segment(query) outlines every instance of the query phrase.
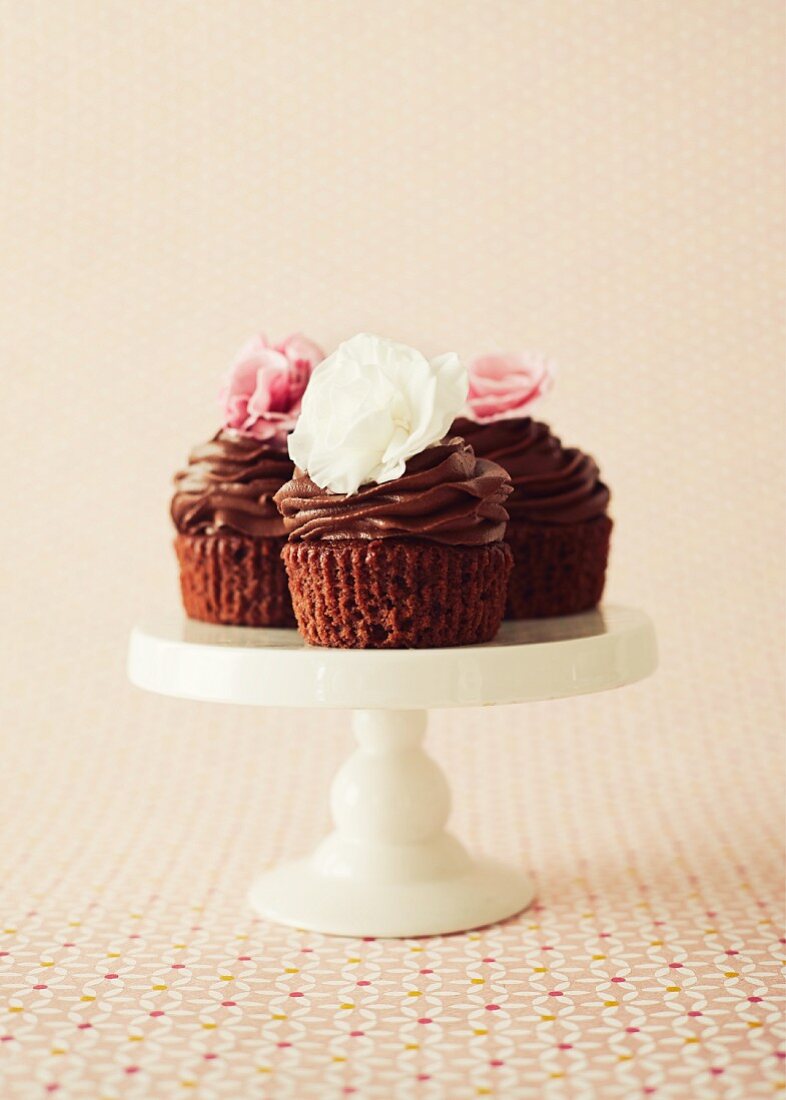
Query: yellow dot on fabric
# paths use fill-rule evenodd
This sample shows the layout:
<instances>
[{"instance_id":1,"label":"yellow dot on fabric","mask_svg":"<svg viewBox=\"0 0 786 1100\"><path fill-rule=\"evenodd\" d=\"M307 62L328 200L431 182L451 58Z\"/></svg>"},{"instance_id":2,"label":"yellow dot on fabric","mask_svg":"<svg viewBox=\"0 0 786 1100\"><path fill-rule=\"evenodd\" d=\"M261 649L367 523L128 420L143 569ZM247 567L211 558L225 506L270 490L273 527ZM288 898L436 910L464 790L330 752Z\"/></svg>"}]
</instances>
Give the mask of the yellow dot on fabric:
<instances>
[{"instance_id":1,"label":"yellow dot on fabric","mask_svg":"<svg viewBox=\"0 0 786 1100\"><path fill-rule=\"evenodd\" d=\"M564 1073L556 1071L550 1074L551 1079L552 1078L562 1078L564 1075Z\"/></svg>"},{"instance_id":2,"label":"yellow dot on fabric","mask_svg":"<svg viewBox=\"0 0 786 1100\"><path fill-rule=\"evenodd\" d=\"M8 1011L14 1013L18 1013L23 1011L23 1006L8 1006Z\"/></svg>"},{"instance_id":3,"label":"yellow dot on fabric","mask_svg":"<svg viewBox=\"0 0 786 1100\"><path fill-rule=\"evenodd\" d=\"M583 919L584 918L590 918L594 916L594 912L586 912L582 914Z\"/></svg>"},{"instance_id":4,"label":"yellow dot on fabric","mask_svg":"<svg viewBox=\"0 0 786 1100\"><path fill-rule=\"evenodd\" d=\"M724 976L727 978L734 978L739 976L738 972L728 971L730 972L725 972Z\"/></svg>"},{"instance_id":5,"label":"yellow dot on fabric","mask_svg":"<svg viewBox=\"0 0 786 1100\"><path fill-rule=\"evenodd\" d=\"M539 924L532 924L528 925L528 927L529 931L530 930L536 931L534 930L539 930L540 926Z\"/></svg>"},{"instance_id":6,"label":"yellow dot on fabric","mask_svg":"<svg viewBox=\"0 0 786 1100\"><path fill-rule=\"evenodd\" d=\"M118 952L108 952L106 957L109 958L118 958L122 955Z\"/></svg>"},{"instance_id":7,"label":"yellow dot on fabric","mask_svg":"<svg viewBox=\"0 0 786 1100\"><path fill-rule=\"evenodd\" d=\"M51 1054L56 1056L57 1055L62 1055L66 1053L65 1048L58 1048L56 1047L51 1049Z\"/></svg>"},{"instance_id":8,"label":"yellow dot on fabric","mask_svg":"<svg viewBox=\"0 0 786 1100\"><path fill-rule=\"evenodd\" d=\"M604 1002L605 1007L614 1007L618 1006L618 1001L614 1000L610 1000Z\"/></svg>"},{"instance_id":9,"label":"yellow dot on fabric","mask_svg":"<svg viewBox=\"0 0 786 1100\"><path fill-rule=\"evenodd\" d=\"M140 1035L131 1035L127 1037L129 1042L142 1042L144 1039L144 1037Z\"/></svg>"},{"instance_id":10,"label":"yellow dot on fabric","mask_svg":"<svg viewBox=\"0 0 786 1100\"><path fill-rule=\"evenodd\" d=\"M420 1050L420 1045L416 1043L411 1043L409 1044L405 1044L405 1050Z\"/></svg>"},{"instance_id":11,"label":"yellow dot on fabric","mask_svg":"<svg viewBox=\"0 0 786 1100\"><path fill-rule=\"evenodd\" d=\"M685 1040L685 1044L694 1044L699 1042L699 1041L698 1037L693 1036L691 1037L687 1037Z\"/></svg>"},{"instance_id":12,"label":"yellow dot on fabric","mask_svg":"<svg viewBox=\"0 0 786 1100\"><path fill-rule=\"evenodd\" d=\"M288 1018L286 1014L272 1014L271 1019L280 1021Z\"/></svg>"},{"instance_id":13,"label":"yellow dot on fabric","mask_svg":"<svg viewBox=\"0 0 786 1100\"><path fill-rule=\"evenodd\" d=\"M550 1022L555 1020L557 1016L551 1015L543 1015L539 1018L545 1022Z\"/></svg>"},{"instance_id":14,"label":"yellow dot on fabric","mask_svg":"<svg viewBox=\"0 0 786 1100\"><path fill-rule=\"evenodd\" d=\"M468 941L469 940L476 941L480 939L480 935L476 933L472 933L467 936Z\"/></svg>"},{"instance_id":15,"label":"yellow dot on fabric","mask_svg":"<svg viewBox=\"0 0 786 1100\"><path fill-rule=\"evenodd\" d=\"M680 992L680 987L678 986L668 986L670 987L666 987L666 991L669 992Z\"/></svg>"},{"instance_id":16,"label":"yellow dot on fabric","mask_svg":"<svg viewBox=\"0 0 786 1100\"><path fill-rule=\"evenodd\" d=\"M184 943L176 943L172 945L173 949L178 949L176 950L185 949L187 945Z\"/></svg>"},{"instance_id":17,"label":"yellow dot on fabric","mask_svg":"<svg viewBox=\"0 0 786 1100\"><path fill-rule=\"evenodd\" d=\"M243 941L248 939L248 935L246 934L238 934L234 937L238 940L239 940Z\"/></svg>"},{"instance_id":18,"label":"yellow dot on fabric","mask_svg":"<svg viewBox=\"0 0 786 1100\"><path fill-rule=\"evenodd\" d=\"M417 946L411 946L410 951L414 953L419 953L423 952L424 948ZM471 938L473 937L468 937Z\"/></svg>"},{"instance_id":19,"label":"yellow dot on fabric","mask_svg":"<svg viewBox=\"0 0 786 1100\"><path fill-rule=\"evenodd\" d=\"M470 979L471 984L477 985L481 985L484 984L484 979L480 978L474 978Z\"/></svg>"},{"instance_id":20,"label":"yellow dot on fabric","mask_svg":"<svg viewBox=\"0 0 786 1100\"><path fill-rule=\"evenodd\" d=\"M132 919L141 919L141 914L137 913L132 913L129 915L131 920Z\"/></svg>"},{"instance_id":21,"label":"yellow dot on fabric","mask_svg":"<svg viewBox=\"0 0 786 1100\"><path fill-rule=\"evenodd\" d=\"M348 964L356 964L361 962L361 959L358 957L350 957L346 960Z\"/></svg>"},{"instance_id":22,"label":"yellow dot on fabric","mask_svg":"<svg viewBox=\"0 0 786 1100\"><path fill-rule=\"evenodd\" d=\"M759 1028L763 1026L761 1021L748 1021L748 1028Z\"/></svg>"},{"instance_id":23,"label":"yellow dot on fabric","mask_svg":"<svg viewBox=\"0 0 786 1100\"><path fill-rule=\"evenodd\" d=\"M77 920L73 921L68 922L68 926L71 927L78 927L81 925L81 921Z\"/></svg>"},{"instance_id":24,"label":"yellow dot on fabric","mask_svg":"<svg viewBox=\"0 0 786 1100\"><path fill-rule=\"evenodd\" d=\"M191 1088L195 1086L196 1082L192 1080L182 1080L181 1083L181 1087L187 1088Z\"/></svg>"},{"instance_id":25,"label":"yellow dot on fabric","mask_svg":"<svg viewBox=\"0 0 786 1100\"><path fill-rule=\"evenodd\" d=\"M705 929L705 934L717 934L717 929L713 928L709 928Z\"/></svg>"},{"instance_id":26,"label":"yellow dot on fabric","mask_svg":"<svg viewBox=\"0 0 786 1100\"><path fill-rule=\"evenodd\" d=\"M355 1005L352 1003L346 1002L348 1003L342 1003L339 1007L344 1010L351 1010L355 1008Z\"/></svg>"},{"instance_id":27,"label":"yellow dot on fabric","mask_svg":"<svg viewBox=\"0 0 786 1100\"><path fill-rule=\"evenodd\" d=\"M41 960L40 962L40 966L45 967L50 967L54 965L54 962L51 960Z\"/></svg>"},{"instance_id":28,"label":"yellow dot on fabric","mask_svg":"<svg viewBox=\"0 0 786 1100\"><path fill-rule=\"evenodd\" d=\"M218 1026L214 1023L206 1022L201 1024L202 1028L208 1030L214 1029Z\"/></svg>"},{"instance_id":29,"label":"yellow dot on fabric","mask_svg":"<svg viewBox=\"0 0 786 1100\"><path fill-rule=\"evenodd\" d=\"M235 976L230 974L223 974L219 977L223 981L230 981L235 980Z\"/></svg>"},{"instance_id":30,"label":"yellow dot on fabric","mask_svg":"<svg viewBox=\"0 0 786 1100\"><path fill-rule=\"evenodd\" d=\"M289 974L295 974L300 973L299 968L295 968L289 967L291 968L285 968L284 973Z\"/></svg>"},{"instance_id":31,"label":"yellow dot on fabric","mask_svg":"<svg viewBox=\"0 0 786 1100\"><path fill-rule=\"evenodd\" d=\"M151 987L152 990L157 991L162 991L167 989L169 987L165 984L156 984Z\"/></svg>"},{"instance_id":32,"label":"yellow dot on fabric","mask_svg":"<svg viewBox=\"0 0 786 1100\"><path fill-rule=\"evenodd\" d=\"M407 995L410 997L418 997L422 995L421 991L413 990L412 991L408 991Z\"/></svg>"},{"instance_id":33,"label":"yellow dot on fabric","mask_svg":"<svg viewBox=\"0 0 786 1100\"><path fill-rule=\"evenodd\" d=\"M533 973L548 973L548 968L544 967L538 967L533 969Z\"/></svg>"},{"instance_id":34,"label":"yellow dot on fabric","mask_svg":"<svg viewBox=\"0 0 786 1100\"><path fill-rule=\"evenodd\" d=\"M631 1060L633 1056L629 1054L620 1054L617 1059L621 1062L628 1061L626 1060Z\"/></svg>"},{"instance_id":35,"label":"yellow dot on fabric","mask_svg":"<svg viewBox=\"0 0 786 1100\"><path fill-rule=\"evenodd\" d=\"M338 1063L342 1063L346 1062L346 1057L342 1056L333 1056L333 1062Z\"/></svg>"},{"instance_id":36,"label":"yellow dot on fabric","mask_svg":"<svg viewBox=\"0 0 786 1100\"><path fill-rule=\"evenodd\" d=\"M479 1086L477 1089L477 1095L491 1095L491 1089L487 1087L483 1086Z\"/></svg>"},{"instance_id":37,"label":"yellow dot on fabric","mask_svg":"<svg viewBox=\"0 0 786 1100\"><path fill-rule=\"evenodd\" d=\"M601 954L597 954L592 956L593 961L602 961L606 959L606 956Z\"/></svg>"},{"instance_id":38,"label":"yellow dot on fabric","mask_svg":"<svg viewBox=\"0 0 786 1100\"><path fill-rule=\"evenodd\" d=\"M487 1029L483 1028L474 1029L474 1034L477 1036L483 1036L487 1034Z\"/></svg>"},{"instance_id":39,"label":"yellow dot on fabric","mask_svg":"<svg viewBox=\"0 0 786 1100\"><path fill-rule=\"evenodd\" d=\"M267 1066L257 1066L257 1073L268 1073L272 1072L271 1067Z\"/></svg>"},{"instance_id":40,"label":"yellow dot on fabric","mask_svg":"<svg viewBox=\"0 0 786 1100\"><path fill-rule=\"evenodd\" d=\"M659 940L652 940L654 941L650 941L650 945L653 946L662 946L663 941Z\"/></svg>"},{"instance_id":41,"label":"yellow dot on fabric","mask_svg":"<svg viewBox=\"0 0 786 1100\"><path fill-rule=\"evenodd\" d=\"M80 997L80 1001L85 1002L92 1002L96 999L94 995L83 995Z\"/></svg>"},{"instance_id":42,"label":"yellow dot on fabric","mask_svg":"<svg viewBox=\"0 0 786 1100\"><path fill-rule=\"evenodd\" d=\"M13 934L17 932L17 929L14 927L7 927L3 929L3 932L9 934Z\"/></svg>"}]
</instances>

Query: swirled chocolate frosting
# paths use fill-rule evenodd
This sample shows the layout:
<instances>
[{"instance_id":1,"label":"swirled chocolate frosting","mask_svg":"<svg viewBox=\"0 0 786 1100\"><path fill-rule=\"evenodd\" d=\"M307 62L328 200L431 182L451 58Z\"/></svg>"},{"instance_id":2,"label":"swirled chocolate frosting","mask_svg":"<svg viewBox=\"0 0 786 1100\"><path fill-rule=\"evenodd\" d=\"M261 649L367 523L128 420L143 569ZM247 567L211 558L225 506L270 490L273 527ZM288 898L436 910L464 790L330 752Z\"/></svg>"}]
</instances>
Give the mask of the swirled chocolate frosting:
<instances>
[{"instance_id":1,"label":"swirled chocolate frosting","mask_svg":"<svg viewBox=\"0 0 786 1100\"><path fill-rule=\"evenodd\" d=\"M598 466L592 458L575 448L565 448L546 424L527 418L511 418L483 425L462 417L453 423L452 432L466 438L478 455L498 463L509 473L513 486L513 493L506 505L512 521L528 521L541 524L566 525L584 522L606 514L610 493L600 479Z\"/></svg>"},{"instance_id":2,"label":"swirled chocolate frosting","mask_svg":"<svg viewBox=\"0 0 786 1100\"><path fill-rule=\"evenodd\" d=\"M248 436L229 430L222 430L209 441L195 448L190 454L187 468L175 476L175 492L171 505L171 515L177 530L185 534L211 534L220 533L253 537L282 537L285 533L284 525L273 498L278 489L292 476L294 466L287 453Z\"/></svg>"},{"instance_id":3,"label":"swirled chocolate frosting","mask_svg":"<svg viewBox=\"0 0 786 1100\"><path fill-rule=\"evenodd\" d=\"M508 518L505 502L511 490L507 473L494 463L476 458L471 448L461 439L450 439L428 448L408 461L402 477L386 483L363 485L354 495L335 494L321 488L298 469L292 479L280 489L275 498L291 540L342 540L346 539L415 538L456 546L474 546L502 540Z\"/></svg>"}]
</instances>

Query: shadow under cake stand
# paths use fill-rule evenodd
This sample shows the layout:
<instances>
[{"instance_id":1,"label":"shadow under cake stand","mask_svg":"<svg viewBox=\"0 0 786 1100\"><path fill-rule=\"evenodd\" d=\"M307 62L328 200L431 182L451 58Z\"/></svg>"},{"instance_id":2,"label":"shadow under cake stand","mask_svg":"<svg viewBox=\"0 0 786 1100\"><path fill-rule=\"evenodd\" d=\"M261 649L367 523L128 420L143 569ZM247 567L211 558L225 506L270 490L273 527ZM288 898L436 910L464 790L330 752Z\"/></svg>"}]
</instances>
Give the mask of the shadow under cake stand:
<instances>
[{"instance_id":1,"label":"shadow under cake stand","mask_svg":"<svg viewBox=\"0 0 786 1100\"><path fill-rule=\"evenodd\" d=\"M484 645L428 650L344 650L309 647L295 630L229 627L196 622L179 615L153 617L132 631L127 670L133 684L150 691L194 700L273 707L352 708L357 747L334 778L330 799L335 828L310 856L269 869L253 884L249 898L255 911L273 921L326 933L353 936L406 937L456 932L492 923L525 909L535 896L531 880L517 868L474 856L445 828L450 808L450 791L444 774L422 748L429 708L485 706L569 697L621 687L651 675L657 664L655 632L645 613L620 606L609 606L574 617L505 622L493 642Z\"/></svg>"}]
</instances>

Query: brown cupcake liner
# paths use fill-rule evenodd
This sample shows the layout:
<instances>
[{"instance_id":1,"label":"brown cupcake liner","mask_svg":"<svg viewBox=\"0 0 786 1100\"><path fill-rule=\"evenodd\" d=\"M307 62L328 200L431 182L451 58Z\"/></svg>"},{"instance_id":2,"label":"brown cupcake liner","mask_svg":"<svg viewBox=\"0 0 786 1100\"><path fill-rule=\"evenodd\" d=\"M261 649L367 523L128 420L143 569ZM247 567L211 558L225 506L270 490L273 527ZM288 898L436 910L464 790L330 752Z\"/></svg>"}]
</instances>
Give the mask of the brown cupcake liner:
<instances>
[{"instance_id":1,"label":"brown cupcake liner","mask_svg":"<svg viewBox=\"0 0 786 1100\"><path fill-rule=\"evenodd\" d=\"M536 618L575 614L594 608L599 603L604 589L612 523L607 515L584 522L565 526L547 526L514 521L507 527L506 540L513 552L514 566L510 576L505 617L511 619Z\"/></svg>"},{"instance_id":2,"label":"brown cupcake liner","mask_svg":"<svg viewBox=\"0 0 786 1100\"><path fill-rule=\"evenodd\" d=\"M496 634L502 618L512 557L509 548L501 542L479 547L455 547L413 540L380 539L288 543L283 551L295 613L300 630L310 644L343 648L432 648L473 644L488 641Z\"/></svg>"},{"instance_id":3,"label":"brown cupcake liner","mask_svg":"<svg viewBox=\"0 0 786 1100\"><path fill-rule=\"evenodd\" d=\"M183 603L187 614L193 619L230 625L290 627L295 625L285 568L280 556L287 537L251 538L242 536L214 535L189 535L180 533L174 541L180 568L180 580Z\"/></svg>"}]
</instances>

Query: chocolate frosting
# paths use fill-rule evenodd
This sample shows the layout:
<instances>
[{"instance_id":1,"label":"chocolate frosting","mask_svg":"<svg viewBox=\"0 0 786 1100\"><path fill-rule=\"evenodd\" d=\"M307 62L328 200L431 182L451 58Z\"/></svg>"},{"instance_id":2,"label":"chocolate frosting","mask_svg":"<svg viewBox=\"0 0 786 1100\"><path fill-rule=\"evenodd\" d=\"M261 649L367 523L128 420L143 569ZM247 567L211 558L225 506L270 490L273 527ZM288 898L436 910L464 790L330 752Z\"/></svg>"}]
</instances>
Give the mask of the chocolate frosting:
<instances>
[{"instance_id":1,"label":"chocolate frosting","mask_svg":"<svg viewBox=\"0 0 786 1100\"><path fill-rule=\"evenodd\" d=\"M506 506L512 523L519 520L552 525L567 525L590 520L606 514L610 496L609 490L600 479L598 466L592 458L575 448L566 448L545 424L528 417L505 419L483 425L462 417L454 422L452 432L466 438L478 455L498 463L509 472L513 486L513 493Z\"/></svg>"},{"instance_id":2,"label":"chocolate frosting","mask_svg":"<svg viewBox=\"0 0 786 1100\"><path fill-rule=\"evenodd\" d=\"M246 435L225 429L190 453L188 468L175 476L176 489L171 505L171 515L178 532L188 534L208 534L221 533L254 537L282 537L285 533L284 525L273 498L278 489L292 476L294 465L286 452Z\"/></svg>"},{"instance_id":3,"label":"chocolate frosting","mask_svg":"<svg viewBox=\"0 0 786 1100\"><path fill-rule=\"evenodd\" d=\"M472 450L462 439L449 439L428 448L409 460L402 477L386 483L363 485L354 495L335 494L319 487L297 468L294 478L282 487L275 497L291 540L322 540L401 538L419 538L443 544L475 546L496 542L503 538L508 516L504 503L511 490L506 472L493 462L477 459Z\"/></svg>"}]
</instances>

